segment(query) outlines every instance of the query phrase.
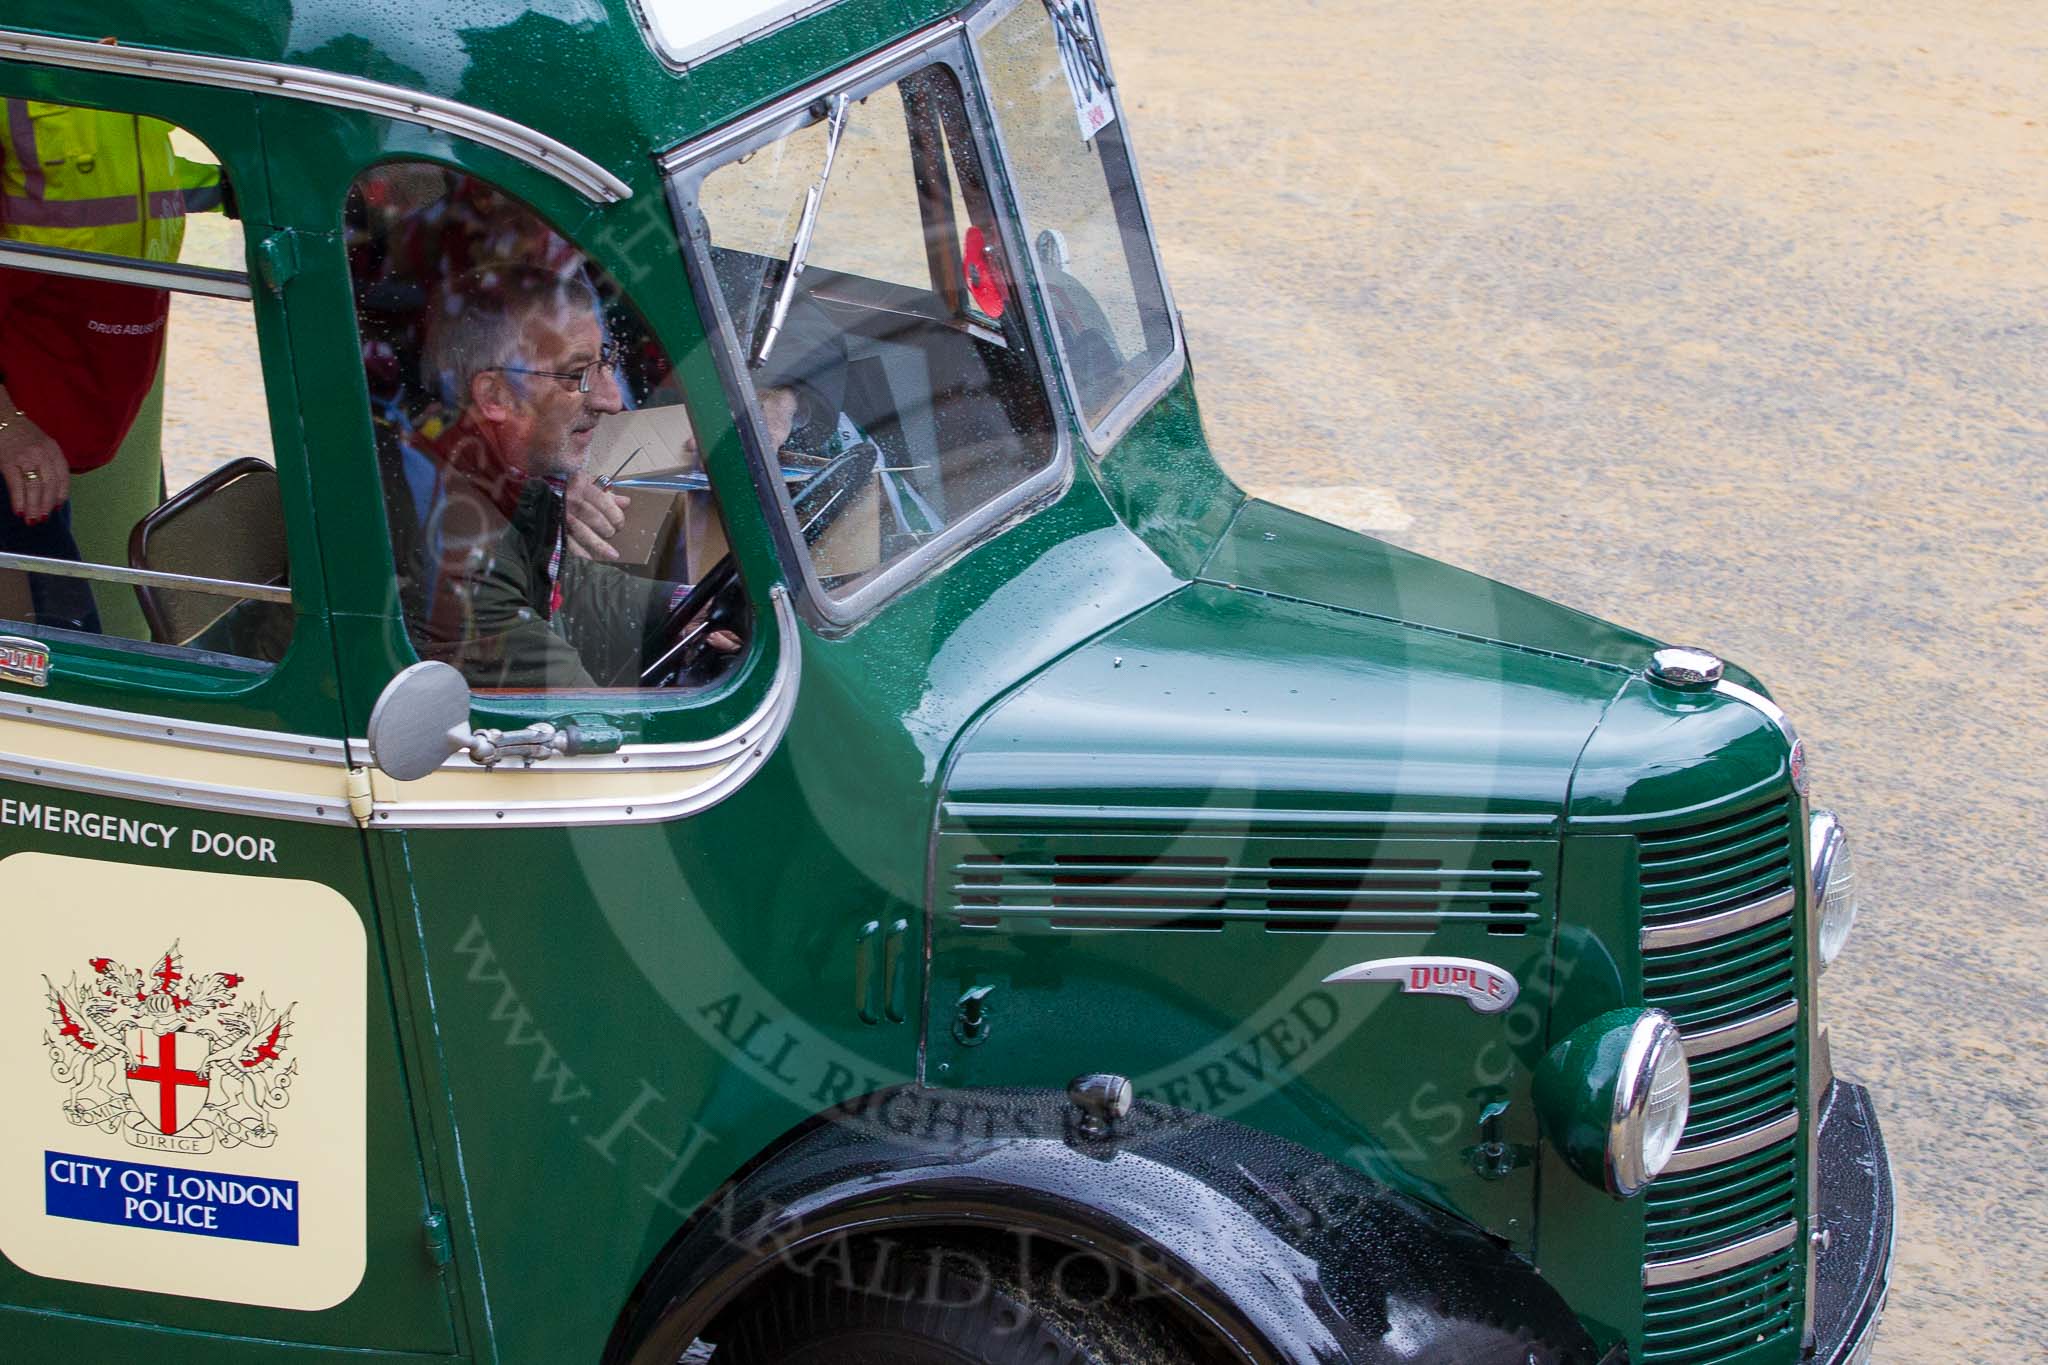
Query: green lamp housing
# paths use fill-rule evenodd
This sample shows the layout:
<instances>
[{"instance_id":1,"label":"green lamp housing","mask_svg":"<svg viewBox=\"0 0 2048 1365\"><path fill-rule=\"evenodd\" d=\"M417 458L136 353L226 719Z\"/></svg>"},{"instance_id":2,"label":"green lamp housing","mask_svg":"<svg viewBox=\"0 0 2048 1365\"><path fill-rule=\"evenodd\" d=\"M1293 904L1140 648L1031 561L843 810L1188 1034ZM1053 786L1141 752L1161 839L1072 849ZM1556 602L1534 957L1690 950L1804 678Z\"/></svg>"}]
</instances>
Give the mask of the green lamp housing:
<instances>
[{"instance_id":1,"label":"green lamp housing","mask_svg":"<svg viewBox=\"0 0 2048 1365\"><path fill-rule=\"evenodd\" d=\"M1581 1026L1546 1054L1534 1077L1534 1099L1545 1133L1576 1172L1618 1199L1632 1198L1660 1174L1675 1153L1689 1113L1690 1077L1680 1034L1670 1015L1658 1009L1623 1008L1604 1013Z\"/></svg>"}]
</instances>

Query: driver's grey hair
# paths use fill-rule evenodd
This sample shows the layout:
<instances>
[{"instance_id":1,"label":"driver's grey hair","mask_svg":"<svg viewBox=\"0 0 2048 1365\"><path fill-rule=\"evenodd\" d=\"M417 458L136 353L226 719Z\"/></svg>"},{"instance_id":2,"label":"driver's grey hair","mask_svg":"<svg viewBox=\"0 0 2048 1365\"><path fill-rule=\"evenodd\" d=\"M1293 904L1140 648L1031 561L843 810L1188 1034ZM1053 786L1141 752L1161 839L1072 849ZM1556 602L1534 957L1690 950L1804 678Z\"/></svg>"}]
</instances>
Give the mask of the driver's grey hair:
<instances>
[{"instance_id":1,"label":"driver's grey hair","mask_svg":"<svg viewBox=\"0 0 2048 1365\"><path fill-rule=\"evenodd\" d=\"M527 331L533 319L595 314L602 324L602 302L596 290L581 272L559 274L531 267L514 266L475 271L462 276L437 293L430 306L422 357L423 376L436 385L444 401L457 408L467 406L476 375L507 367L531 367L534 360L527 348Z\"/></svg>"}]
</instances>

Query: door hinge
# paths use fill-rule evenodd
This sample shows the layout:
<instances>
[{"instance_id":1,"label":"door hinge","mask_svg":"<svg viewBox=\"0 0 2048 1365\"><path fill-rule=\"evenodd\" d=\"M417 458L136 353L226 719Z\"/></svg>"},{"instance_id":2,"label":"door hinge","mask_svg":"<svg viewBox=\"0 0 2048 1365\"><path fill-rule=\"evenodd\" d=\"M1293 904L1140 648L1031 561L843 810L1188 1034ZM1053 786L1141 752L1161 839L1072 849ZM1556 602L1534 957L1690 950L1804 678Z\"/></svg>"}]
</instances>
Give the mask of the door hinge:
<instances>
[{"instance_id":1,"label":"door hinge","mask_svg":"<svg viewBox=\"0 0 2048 1365\"><path fill-rule=\"evenodd\" d=\"M368 828L371 822L374 804L370 771L367 767L353 766L347 769L346 790L350 814L360 828Z\"/></svg>"},{"instance_id":2,"label":"door hinge","mask_svg":"<svg viewBox=\"0 0 2048 1365\"><path fill-rule=\"evenodd\" d=\"M257 244L256 251L259 273L265 286L272 294L281 296L287 283L301 272L303 267L298 238L294 229L286 228L265 237Z\"/></svg>"},{"instance_id":3,"label":"door hinge","mask_svg":"<svg viewBox=\"0 0 2048 1365\"><path fill-rule=\"evenodd\" d=\"M452 1242L447 1215L438 1207L430 1206L423 1223L424 1246L431 1264L437 1269L445 1268L453 1259Z\"/></svg>"}]
</instances>

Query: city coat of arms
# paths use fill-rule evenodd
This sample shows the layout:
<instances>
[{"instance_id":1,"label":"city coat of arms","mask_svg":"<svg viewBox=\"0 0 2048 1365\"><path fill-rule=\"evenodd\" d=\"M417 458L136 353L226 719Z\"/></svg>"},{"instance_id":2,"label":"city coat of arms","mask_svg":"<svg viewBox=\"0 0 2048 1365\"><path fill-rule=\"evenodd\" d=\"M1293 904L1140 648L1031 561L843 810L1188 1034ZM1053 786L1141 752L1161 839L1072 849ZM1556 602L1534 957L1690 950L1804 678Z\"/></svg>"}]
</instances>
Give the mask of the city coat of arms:
<instances>
[{"instance_id":1,"label":"city coat of arms","mask_svg":"<svg viewBox=\"0 0 2048 1365\"><path fill-rule=\"evenodd\" d=\"M98 956L61 988L45 976L50 1022L44 1036L54 1079L71 1090L61 1109L70 1124L120 1134L130 1145L151 1151L201 1153L244 1145L269 1148L278 1137L273 1115L288 1104L298 1064L285 1058L292 1029L292 1005L278 1011L260 993L253 1004L240 997L244 978L232 972L190 972L176 943L148 968L138 969Z\"/></svg>"}]
</instances>

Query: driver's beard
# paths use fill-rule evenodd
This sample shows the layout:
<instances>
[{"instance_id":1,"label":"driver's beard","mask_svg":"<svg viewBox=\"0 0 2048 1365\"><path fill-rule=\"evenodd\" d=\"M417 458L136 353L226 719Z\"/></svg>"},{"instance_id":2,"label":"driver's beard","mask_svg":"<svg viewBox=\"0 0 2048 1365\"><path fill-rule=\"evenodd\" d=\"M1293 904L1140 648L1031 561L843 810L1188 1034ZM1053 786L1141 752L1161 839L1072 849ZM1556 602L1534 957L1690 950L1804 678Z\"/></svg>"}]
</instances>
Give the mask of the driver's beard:
<instances>
[{"instance_id":1,"label":"driver's beard","mask_svg":"<svg viewBox=\"0 0 2048 1365\"><path fill-rule=\"evenodd\" d=\"M555 438L543 443L537 442L530 454L528 468L545 476L569 479L582 472L589 459L588 447L579 450L574 441L575 427L571 425L563 428Z\"/></svg>"}]
</instances>

